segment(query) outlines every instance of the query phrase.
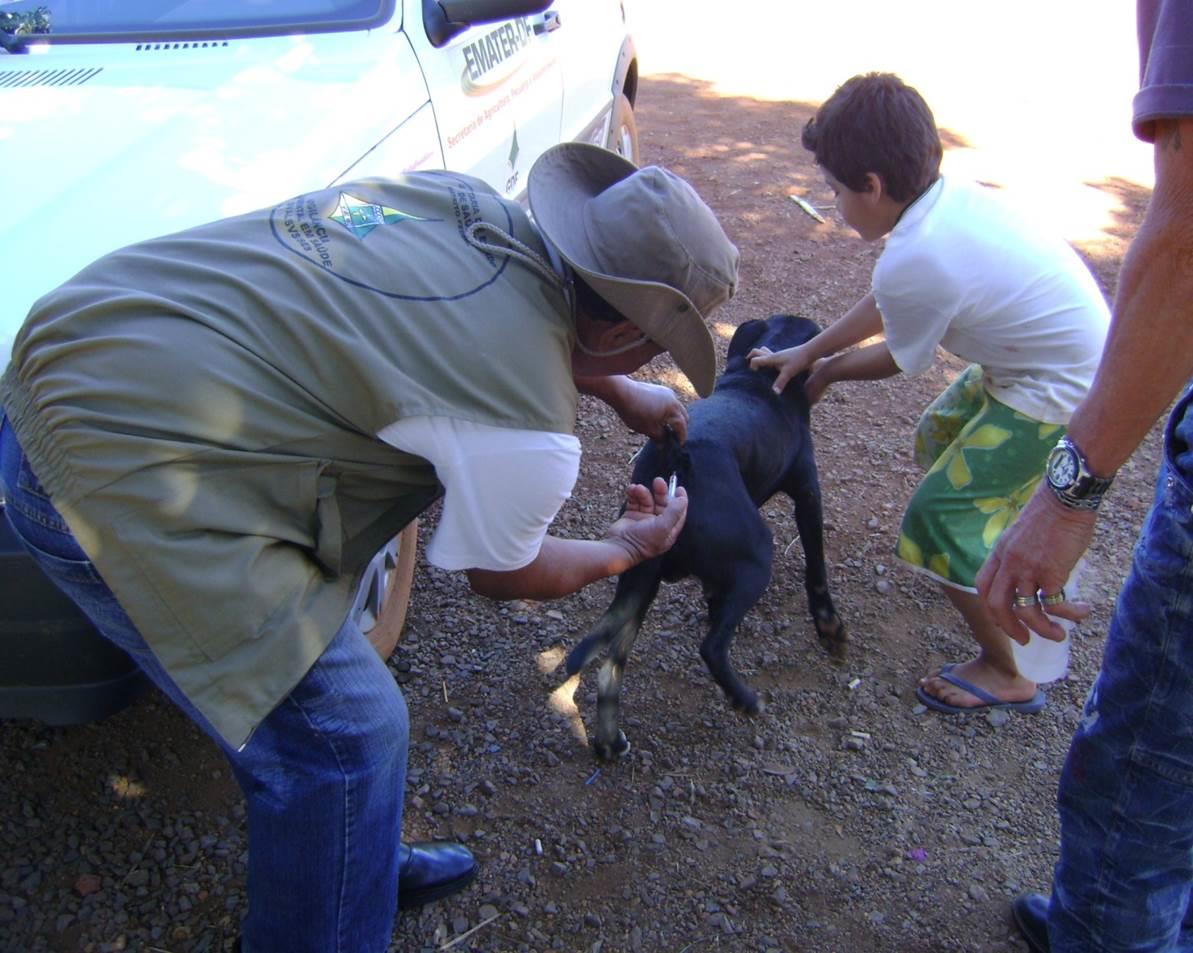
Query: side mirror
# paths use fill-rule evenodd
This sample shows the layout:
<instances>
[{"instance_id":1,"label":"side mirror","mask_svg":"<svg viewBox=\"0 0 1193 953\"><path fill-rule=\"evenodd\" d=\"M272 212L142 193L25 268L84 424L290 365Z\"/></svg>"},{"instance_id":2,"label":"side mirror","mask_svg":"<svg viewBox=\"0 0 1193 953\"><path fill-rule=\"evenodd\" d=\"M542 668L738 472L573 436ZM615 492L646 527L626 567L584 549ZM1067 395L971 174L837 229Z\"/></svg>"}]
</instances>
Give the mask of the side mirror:
<instances>
[{"instance_id":1,"label":"side mirror","mask_svg":"<svg viewBox=\"0 0 1193 953\"><path fill-rule=\"evenodd\" d=\"M554 0L423 0L423 17L426 34L433 47L441 47L470 26L541 13L549 7Z\"/></svg>"}]
</instances>

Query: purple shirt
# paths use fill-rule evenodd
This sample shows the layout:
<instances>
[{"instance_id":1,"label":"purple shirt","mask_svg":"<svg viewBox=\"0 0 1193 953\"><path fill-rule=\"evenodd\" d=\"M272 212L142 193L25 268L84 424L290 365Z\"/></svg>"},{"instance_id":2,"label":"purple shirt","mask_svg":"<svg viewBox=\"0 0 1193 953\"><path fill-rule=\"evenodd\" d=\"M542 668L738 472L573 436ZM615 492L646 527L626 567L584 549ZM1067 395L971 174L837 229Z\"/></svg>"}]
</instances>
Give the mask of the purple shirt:
<instances>
[{"instance_id":1,"label":"purple shirt","mask_svg":"<svg viewBox=\"0 0 1193 953\"><path fill-rule=\"evenodd\" d=\"M1140 50L1141 82L1133 106L1133 129L1139 138L1149 142L1154 141L1154 119L1193 115L1193 3L1188 0L1137 0L1137 21Z\"/></svg>"}]
</instances>

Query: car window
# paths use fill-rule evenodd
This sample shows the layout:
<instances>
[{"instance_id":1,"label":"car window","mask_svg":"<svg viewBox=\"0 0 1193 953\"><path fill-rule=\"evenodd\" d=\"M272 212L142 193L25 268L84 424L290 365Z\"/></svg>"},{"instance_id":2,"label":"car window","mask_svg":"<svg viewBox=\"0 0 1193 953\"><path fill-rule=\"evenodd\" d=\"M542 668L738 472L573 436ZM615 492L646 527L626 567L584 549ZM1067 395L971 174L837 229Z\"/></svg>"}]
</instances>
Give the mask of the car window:
<instances>
[{"instance_id":1,"label":"car window","mask_svg":"<svg viewBox=\"0 0 1193 953\"><path fill-rule=\"evenodd\" d=\"M205 0L24 0L0 2L0 31L32 41L91 41L102 39L172 38L216 33L249 34L359 28L388 21L393 13L394 0Z\"/></svg>"}]
</instances>

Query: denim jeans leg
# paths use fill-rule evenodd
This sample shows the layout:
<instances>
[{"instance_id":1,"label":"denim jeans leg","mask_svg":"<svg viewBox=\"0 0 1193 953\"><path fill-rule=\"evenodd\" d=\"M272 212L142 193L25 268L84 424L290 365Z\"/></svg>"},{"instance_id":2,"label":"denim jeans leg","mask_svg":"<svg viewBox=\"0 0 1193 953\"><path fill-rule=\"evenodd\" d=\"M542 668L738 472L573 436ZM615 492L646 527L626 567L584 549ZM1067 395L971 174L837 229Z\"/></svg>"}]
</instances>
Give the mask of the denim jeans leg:
<instances>
[{"instance_id":1,"label":"denim jeans leg","mask_svg":"<svg viewBox=\"0 0 1193 953\"><path fill-rule=\"evenodd\" d=\"M9 427L0 422L0 481L6 486L6 514L14 530L41 568L91 619L102 634L129 652L154 683L222 748L246 797L249 841L248 912L243 925L243 953L383 953L389 946L397 904L397 865L408 740L408 716L404 700L388 670L352 619L348 619L315 665L238 751L229 747L178 689L81 549L32 472Z\"/></svg>"},{"instance_id":2,"label":"denim jeans leg","mask_svg":"<svg viewBox=\"0 0 1193 953\"><path fill-rule=\"evenodd\" d=\"M1189 950L1189 935L1184 929L1193 881L1193 487L1189 480L1193 464L1186 440L1183 407L1177 409L1156 494L1115 611L1099 676L1092 688L1062 772L1058 797L1062 839L1049 912L1050 944L1054 953Z\"/></svg>"},{"instance_id":3,"label":"denim jeans leg","mask_svg":"<svg viewBox=\"0 0 1193 953\"><path fill-rule=\"evenodd\" d=\"M248 800L250 909L243 926L243 953L272 953L276 950L316 953L380 953L387 949L396 913L398 882L397 865L407 752L408 718L405 702L391 674L353 621L349 620L304 679L256 730L245 748L231 758Z\"/></svg>"}]
</instances>

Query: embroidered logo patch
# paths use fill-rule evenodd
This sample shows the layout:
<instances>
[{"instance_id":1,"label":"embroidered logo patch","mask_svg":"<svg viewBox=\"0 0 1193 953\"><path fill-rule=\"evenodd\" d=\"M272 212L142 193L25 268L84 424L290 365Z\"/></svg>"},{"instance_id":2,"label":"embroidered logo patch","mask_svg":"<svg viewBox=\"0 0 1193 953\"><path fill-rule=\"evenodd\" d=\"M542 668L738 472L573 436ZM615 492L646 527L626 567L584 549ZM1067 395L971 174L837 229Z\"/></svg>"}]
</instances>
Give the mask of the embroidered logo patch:
<instances>
[{"instance_id":1,"label":"embroidered logo patch","mask_svg":"<svg viewBox=\"0 0 1193 953\"><path fill-rule=\"evenodd\" d=\"M396 300L416 302L455 301L474 295L499 280L508 268L509 257L479 250L467 242L468 227L479 221L490 221L501 231L512 234L516 227L509 207L487 189L478 191L476 180L450 173L422 172L375 186L376 192L360 186L367 198L338 188L297 196L269 210L269 227L276 241L286 250L348 285ZM403 222L415 223L417 227L401 228ZM376 231L372 241L363 240ZM342 188L358 188L353 183Z\"/></svg>"},{"instance_id":2,"label":"embroidered logo patch","mask_svg":"<svg viewBox=\"0 0 1193 953\"><path fill-rule=\"evenodd\" d=\"M327 217L341 224L359 239L363 240L372 230L382 225L393 224L409 220L426 222L439 220L421 217L392 208L363 200L341 191L336 210Z\"/></svg>"}]
</instances>

